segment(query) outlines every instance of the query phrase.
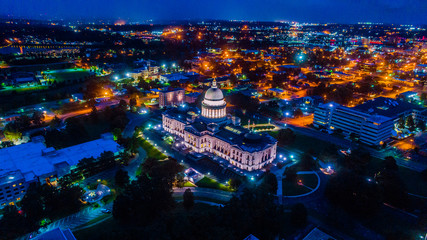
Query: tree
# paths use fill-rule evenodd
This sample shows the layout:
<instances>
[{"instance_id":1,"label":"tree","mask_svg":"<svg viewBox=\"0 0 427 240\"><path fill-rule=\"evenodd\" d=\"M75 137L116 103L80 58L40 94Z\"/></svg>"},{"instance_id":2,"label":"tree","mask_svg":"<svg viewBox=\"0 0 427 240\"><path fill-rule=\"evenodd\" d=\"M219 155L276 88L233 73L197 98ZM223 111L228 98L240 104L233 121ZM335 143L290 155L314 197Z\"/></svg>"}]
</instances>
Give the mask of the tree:
<instances>
[{"instance_id":1,"label":"tree","mask_svg":"<svg viewBox=\"0 0 427 240\"><path fill-rule=\"evenodd\" d=\"M283 225L285 221L283 207L275 203L275 196L266 192L259 188L251 188L249 189L244 189L242 193L238 196L235 195L225 206L217 211L217 215L214 219L216 224L221 226L217 229L231 230L232 235L228 235L227 238L236 239L242 239L250 233L254 234L261 239L274 239L279 233L283 229ZM212 226L210 218L205 219L210 224L207 226ZM200 239L208 239L206 237Z\"/></svg>"},{"instance_id":2,"label":"tree","mask_svg":"<svg viewBox=\"0 0 427 240\"><path fill-rule=\"evenodd\" d=\"M425 121L421 120L418 120L417 124L417 128L421 129L419 130L421 131L425 131L426 129L426 125Z\"/></svg>"},{"instance_id":3,"label":"tree","mask_svg":"<svg viewBox=\"0 0 427 240\"><path fill-rule=\"evenodd\" d=\"M180 188L184 187L186 181L185 180L185 173L183 172L179 172L178 174L177 172L176 178L175 185Z\"/></svg>"},{"instance_id":4,"label":"tree","mask_svg":"<svg viewBox=\"0 0 427 240\"><path fill-rule=\"evenodd\" d=\"M149 223L154 219L162 214L171 210L176 205L172 196L172 188L177 173L182 171L182 167L175 159L171 158L162 162L148 158L142 165L142 172L137 179L127 186L121 194L115 199L113 207L113 216L118 220L125 222L134 222L145 225Z\"/></svg>"},{"instance_id":5,"label":"tree","mask_svg":"<svg viewBox=\"0 0 427 240\"><path fill-rule=\"evenodd\" d=\"M300 162L300 165L303 170L308 170L306 171L313 169L315 167L316 163L314 159L311 154L310 154L306 152L302 155Z\"/></svg>"},{"instance_id":6,"label":"tree","mask_svg":"<svg viewBox=\"0 0 427 240\"><path fill-rule=\"evenodd\" d=\"M296 227L303 227L306 225L308 216L306 207L301 203L297 203L292 207L291 212L290 219L291 217L291 223Z\"/></svg>"},{"instance_id":7,"label":"tree","mask_svg":"<svg viewBox=\"0 0 427 240\"><path fill-rule=\"evenodd\" d=\"M397 171L387 169L383 169L385 170L379 172L375 175L375 179L383 194L384 201L396 207L402 208L408 206L408 196L406 192L406 188L403 182L399 176Z\"/></svg>"},{"instance_id":8,"label":"tree","mask_svg":"<svg viewBox=\"0 0 427 240\"><path fill-rule=\"evenodd\" d=\"M401 116L398 121L398 124L397 125L399 129L404 129L405 127L405 120L403 116Z\"/></svg>"},{"instance_id":9,"label":"tree","mask_svg":"<svg viewBox=\"0 0 427 240\"><path fill-rule=\"evenodd\" d=\"M292 130L288 128L284 129L279 130L277 140L278 140L280 144L285 145L292 144L290 143L294 142L296 136Z\"/></svg>"},{"instance_id":10,"label":"tree","mask_svg":"<svg viewBox=\"0 0 427 240\"><path fill-rule=\"evenodd\" d=\"M239 188L242 183L242 180L239 178L234 177L229 180L229 184L231 188L236 190L237 189Z\"/></svg>"},{"instance_id":11,"label":"tree","mask_svg":"<svg viewBox=\"0 0 427 240\"><path fill-rule=\"evenodd\" d=\"M137 104L137 102L136 98L131 98L129 101L129 106L132 112L133 111L134 111L135 108Z\"/></svg>"},{"instance_id":12,"label":"tree","mask_svg":"<svg viewBox=\"0 0 427 240\"><path fill-rule=\"evenodd\" d=\"M25 218L27 219L29 226L31 230L37 230L40 225L40 220L45 216L44 213L44 209L42 197L39 193L38 187L39 188L40 187L40 183L31 183L27 190L27 192L23 198L21 202L21 209L23 210Z\"/></svg>"},{"instance_id":13,"label":"tree","mask_svg":"<svg viewBox=\"0 0 427 240\"><path fill-rule=\"evenodd\" d=\"M286 169L284 173L285 177L285 179L286 181L293 182L295 183L297 179L297 171L295 167L289 167L287 168Z\"/></svg>"},{"instance_id":14,"label":"tree","mask_svg":"<svg viewBox=\"0 0 427 240\"><path fill-rule=\"evenodd\" d=\"M128 110L127 109L127 105L128 106L125 100L121 99L119 102L119 107L118 105L119 109L120 109L124 111Z\"/></svg>"},{"instance_id":15,"label":"tree","mask_svg":"<svg viewBox=\"0 0 427 240\"><path fill-rule=\"evenodd\" d=\"M114 136L114 140L116 140L116 141L122 138L122 130L119 128L114 128L112 132L113 136Z\"/></svg>"},{"instance_id":16,"label":"tree","mask_svg":"<svg viewBox=\"0 0 427 240\"><path fill-rule=\"evenodd\" d=\"M13 205L7 205L3 210L3 215L1 219L0 220L0 239L14 239L21 235L30 231L31 230L27 228L26 220L24 216L18 212L17 206Z\"/></svg>"},{"instance_id":17,"label":"tree","mask_svg":"<svg viewBox=\"0 0 427 240\"><path fill-rule=\"evenodd\" d=\"M22 138L22 134L14 123L9 123L5 126L4 133L5 137L9 140L15 142Z\"/></svg>"},{"instance_id":18,"label":"tree","mask_svg":"<svg viewBox=\"0 0 427 240\"><path fill-rule=\"evenodd\" d=\"M61 118L60 120L56 114L52 120L51 119L50 125L49 123L50 128L54 129L59 127L62 121L61 122Z\"/></svg>"},{"instance_id":19,"label":"tree","mask_svg":"<svg viewBox=\"0 0 427 240\"><path fill-rule=\"evenodd\" d=\"M335 174L331 176L325 188L325 195L331 203L338 206L355 215L362 216L369 216L375 214L382 205L382 197L381 192L378 186L375 182L366 180L366 177L358 174L354 171L344 168Z\"/></svg>"},{"instance_id":20,"label":"tree","mask_svg":"<svg viewBox=\"0 0 427 240\"><path fill-rule=\"evenodd\" d=\"M420 99L423 103L425 103L425 102L427 99L427 95L424 91L422 94L421 92Z\"/></svg>"},{"instance_id":21,"label":"tree","mask_svg":"<svg viewBox=\"0 0 427 240\"><path fill-rule=\"evenodd\" d=\"M427 169L426 169L421 172L421 176L424 181L427 181Z\"/></svg>"},{"instance_id":22,"label":"tree","mask_svg":"<svg viewBox=\"0 0 427 240\"><path fill-rule=\"evenodd\" d=\"M303 117L303 113L301 109L299 108L295 110L294 113L294 117L297 118Z\"/></svg>"},{"instance_id":23,"label":"tree","mask_svg":"<svg viewBox=\"0 0 427 240\"><path fill-rule=\"evenodd\" d=\"M31 118L32 121L34 125L38 126L42 124L44 119L45 119L45 117L43 113L44 112L39 111L35 111L37 112L34 112Z\"/></svg>"},{"instance_id":24,"label":"tree","mask_svg":"<svg viewBox=\"0 0 427 240\"><path fill-rule=\"evenodd\" d=\"M361 174L362 173L366 170L366 166L368 165L371 160L371 156L369 152L360 148L352 150L352 151L350 155L345 157L345 167L346 167L353 170L357 173Z\"/></svg>"},{"instance_id":25,"label":"tree","mask_svg":"<svg viewBox=\"0 0 427 240\"><path fill-rule=\"evenodd\" d=\"M230 82L234 87L236 85L238 80L235 74L233 72L231 75L230 73L230 77L229 80L230 78Z\"/></svg>"},{"instance_id":26,"label":"tree","mask_svg":"<svg viewBox=\"0 0 427 240\"><path fill-rule=\"evenodd\" d=\"M413 118L412 115L409 115L406 120L406 126L410 131L414 131L415 129L415 123Z\"/></svg>"},{"instance_id":27,"label":"tree","mask_svg":"<svg viewBox=\"0 0 427 240\"><path fill-rule=\"evenodd\" d=\"M130 179L127 171L125 171L121 169L120 169L116 172L115 177L115 183L118 187L123 188L128 184Z\"/></svg>"},{"instance_id":28,"label":"tree","mask_svg":"<svg viewBox=\"0 0 427 240\"><path fill-rule=\"evenodd\" d=\"M189 210L193 208L194 206L194 196L190 188L187 188L184 193L183 196L183 205L186 210Z\"/></svg>"},{"instance_id":29,"label":"tree","mask_svg":"<svg viewBox=\"0 0 427 240\"><path fill-rule=\"evenodd\" d=\"M384 169L388 170L397 171L398 169L398 165L397 167L396 160L391 156L387 156L384 161Z\"/></svg>"},{"instance_id":30,"label":"tree","mask_svg":"<svg viewBox=\"0 0 427 240\"><path fill-rule=\"evenodd\" d=\"M92 121L97 122L98 120L98 111L95 105L94 107L93 105L92 110L90 114L90 117Z\"/></svg>"},{"instance_id":31,"label":"tree","mask_svg":"<svg viewBox=\"0 0 427 240\"><path fill-rule=\"evenodd\" d=\"M266 192L274 195L277 194L278 187L278 183L276 175L270 172L269 172L267 173L266 173L261 184L260 183L260 187L266 191Z\"/></svg>"}]
</instances>

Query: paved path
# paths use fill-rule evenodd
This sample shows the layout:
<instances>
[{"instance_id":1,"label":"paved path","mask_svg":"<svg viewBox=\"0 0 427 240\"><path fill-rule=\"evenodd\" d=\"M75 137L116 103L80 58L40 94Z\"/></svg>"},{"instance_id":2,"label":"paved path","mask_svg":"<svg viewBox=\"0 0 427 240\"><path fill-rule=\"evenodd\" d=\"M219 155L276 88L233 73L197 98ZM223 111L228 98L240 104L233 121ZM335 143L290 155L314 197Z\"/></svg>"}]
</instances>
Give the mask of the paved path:
<instances>
[{"instance_id":1,"label":"paved path","mask_svg":"<svg viewBox=\"0 0 427 240\"><path fill-rule=\"evenodd\" d=\"M81 211L58 220L39 230L39 234L58 228L65 229L70 229L72 230L100 216L106 214L101 212L101 209L106 208L112 211L112 202L106 205L98 208L88 207L82 210ZM25 240L30 239L30 234L26 235L16 239L20 240ZM34 232L32 235L35 236Z\"/></svg>"}]
</instances>

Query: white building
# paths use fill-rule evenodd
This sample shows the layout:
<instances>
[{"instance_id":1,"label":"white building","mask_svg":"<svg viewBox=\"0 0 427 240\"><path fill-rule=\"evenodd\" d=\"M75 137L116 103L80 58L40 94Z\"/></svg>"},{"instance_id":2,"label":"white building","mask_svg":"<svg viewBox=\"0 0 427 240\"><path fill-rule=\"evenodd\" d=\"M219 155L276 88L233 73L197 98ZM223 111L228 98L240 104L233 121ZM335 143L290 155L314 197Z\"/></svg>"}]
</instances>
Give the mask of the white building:
<instances>
[{"instance_id":1,"label":"white building","mask_svg":"<svg viewBox=\"0 0 427 240\"><path fill-rule=\"evenodd\" d=\"M186 147L190 148L194 151L200 153L212 153L224 159L234 166L247 171L251 171L260 169L273 161L276 157L277 141L268 134L254 133L240 126L240 121L232 121L231 117L226 114L226 104L223 94L214 81L211 88L206 91L202 104L201 115L198 115L193 112L184 112L177 108L166 111L163 115L163 129L181 138Z\"/></svg>"},{"instance_id":2,"label":"white building","mask_svg":"<svg viewBox=\"0 0 427 240\"><path fill-rule=\"evenodd\" d=\"M56 151L53 147L48 148L41 142L35 141L6 148L0 149L0 204L2 207L8 204L13 204L24 196L26 190L30 183L37 181L43 182L47 181L54 182L57 178L69 173L70 169L76 166L81 159L91 157L97 158L105 151L110 151L117 155L121 149L119 145L112 139L111 135L103 135L103 138L62 149Z\"/></svg>"},{"instance_id":3,"label":"white building","mask_svg":"<svg viewBox=\"0 0 427 240\"><path fill-rule=\"evenodd\" d=\"M353 133L360 137L360 141L369 145L379 145L383 143L391 137L393 127L394 119L389 117L368 113L355 109L342 106L332 102L333 103L321 104L315 109L313 125L316 127L323 127L330 130L336 130L340 129L345 133L349 135Z\"/></svg>"}]
</instances>

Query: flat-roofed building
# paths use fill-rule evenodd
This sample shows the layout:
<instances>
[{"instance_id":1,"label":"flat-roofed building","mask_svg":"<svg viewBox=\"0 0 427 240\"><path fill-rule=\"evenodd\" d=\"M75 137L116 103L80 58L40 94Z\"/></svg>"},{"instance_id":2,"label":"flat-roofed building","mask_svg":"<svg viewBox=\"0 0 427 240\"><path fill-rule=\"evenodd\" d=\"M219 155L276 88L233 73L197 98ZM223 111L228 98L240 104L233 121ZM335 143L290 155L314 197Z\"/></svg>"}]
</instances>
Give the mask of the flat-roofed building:
<instances>
[{"instance_id":1,"label":"flat-roofed building","mask_svg":"<svg viewBox=\"0 0 427 240\"><path fill-rule=\"evenodd\" d=\"M181 88L167 88L160 91L159 92L159 107L163 107L167 106L178 105L183 104L185 99L185 90Z\"/></svg>"},{"instance_id":2,"label":"flat-roofed building","mask_svg":"<svg viewBox=\"0 0 427 240\"><path fill-rule=\"evenodd\" d=\"M68 173L71 169L75 167L81 159L92 157L96 158L106 151L111 151L117 156L121 150L120 145L115 142L110 135L103 135L102 138L92 141L57 150L45 146L43 142L39 141L35 141L11 147L0 149L0 205L12 204L20 200L25 194L25 192L30 183L37 181L43 182L47 181L54 182L58 178Z\"/></svg>"},{"instance_id":3,"label":"flat-roofed building","mask_svg":"<svg viewBox=\"0 0 427 240\"><path fill-rule=\"evenodd\" d=\"M320 104L315 110L313 124L316 127L323 127L327 129L337 131L339 128L344 133L349 135L353 133L360 137L360 141L369 145L379 145L383 143L391 137L394 122L392 118L375 114L363 112L357 109L345 107L335 103L328 103L326 104Z\"/></svg>"}]
</instances>

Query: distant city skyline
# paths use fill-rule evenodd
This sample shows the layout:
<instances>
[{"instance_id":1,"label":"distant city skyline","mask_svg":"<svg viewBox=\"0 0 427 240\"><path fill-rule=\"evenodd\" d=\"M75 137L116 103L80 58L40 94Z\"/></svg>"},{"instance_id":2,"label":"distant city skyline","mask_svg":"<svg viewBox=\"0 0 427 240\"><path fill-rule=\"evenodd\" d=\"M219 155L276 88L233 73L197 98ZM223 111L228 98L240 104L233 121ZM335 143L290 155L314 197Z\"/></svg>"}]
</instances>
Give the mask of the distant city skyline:
<instances>
[{"instance_id":1,"label":"distant city skyline","mask_svg":"<svg viewBox=\"0 0 427 240\"><path fill-rule=\"evenodd\" d=\"M43 19L55 18L60 19L74 19L81 18L86 19L99 18L112 20L119 19L128 19L134 21L141 21L150 19L157 20L182 20L209 19L271 21L283 20L304 22L335 23L347 23L368 22L427 25L427 1L419 0L324 0L306 0L302 1L290 0L270 0L258 1L254 0L240 1L233 0L203 1L190 0L186 1L175 1L171 0L159 1L133 0L120 1L106 0L17 0L15 1L1 1L0 6L0 15L20 18Z\"/></svg>"}]
</instances>

